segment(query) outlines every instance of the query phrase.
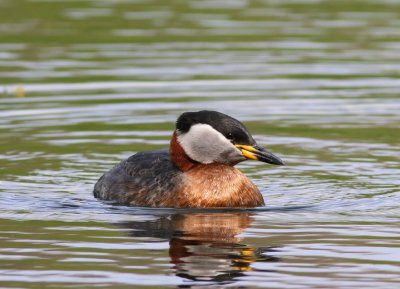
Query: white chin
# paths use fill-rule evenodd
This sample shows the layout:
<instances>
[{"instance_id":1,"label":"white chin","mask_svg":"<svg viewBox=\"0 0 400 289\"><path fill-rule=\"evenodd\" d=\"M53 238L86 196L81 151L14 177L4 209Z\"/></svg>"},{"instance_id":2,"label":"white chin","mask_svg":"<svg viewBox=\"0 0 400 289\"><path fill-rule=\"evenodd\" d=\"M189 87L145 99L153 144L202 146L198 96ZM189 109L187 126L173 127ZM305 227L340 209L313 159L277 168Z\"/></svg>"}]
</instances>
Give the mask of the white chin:
<instances>
[{"instance_id":1,"label":"white chin","mask_svg":"<svg viewBox=\"0 0 400 289\"><path fill-rule=\"evenodd\" d=\"M178 133L178 141L188 156L192 159L203 164L218 163L233 165L245 160L239 149L238 149L227 139L219 132L207 124L196 124L191 127L189 131L185 133Z\"/></svg>"}]
</instances>

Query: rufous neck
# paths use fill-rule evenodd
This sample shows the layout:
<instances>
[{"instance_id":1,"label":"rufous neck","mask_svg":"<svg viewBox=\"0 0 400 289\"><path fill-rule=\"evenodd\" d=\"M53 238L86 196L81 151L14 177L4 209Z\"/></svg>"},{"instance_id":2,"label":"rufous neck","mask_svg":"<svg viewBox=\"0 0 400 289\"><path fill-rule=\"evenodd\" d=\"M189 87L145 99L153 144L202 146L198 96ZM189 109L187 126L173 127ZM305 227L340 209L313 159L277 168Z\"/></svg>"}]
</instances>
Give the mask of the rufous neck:
<instances>
[{"instance_id":1,"label":"rufous neck","mask_svg":"<svg viewBox=\"0 0 400 289\"><path fill-rule=\"evenodd\" d=\"M169 152L171 161L182 171L187 171L194 167L194 166L198 165L198 163L189 158L180 144L177 138L177 133L175 130L174 132L171 139Z\"/></svg>"}]
</instances>

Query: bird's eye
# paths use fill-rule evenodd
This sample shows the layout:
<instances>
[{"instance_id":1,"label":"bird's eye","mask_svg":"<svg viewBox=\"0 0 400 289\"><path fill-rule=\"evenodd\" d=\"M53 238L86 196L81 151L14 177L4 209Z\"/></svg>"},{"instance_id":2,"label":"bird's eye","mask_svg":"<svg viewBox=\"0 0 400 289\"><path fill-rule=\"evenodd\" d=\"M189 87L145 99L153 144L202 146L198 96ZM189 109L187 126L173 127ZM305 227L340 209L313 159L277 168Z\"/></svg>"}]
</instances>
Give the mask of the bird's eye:
<instances>
[{"instance_id":1,"label":"bird's eye","mask_svg":"<svg viewBox=\"0 0 400 289\"><path fill-rule=\"evenodd\" d=\"M233 135L231 132L227 134L227 139L231 140L232 142L233 140Z\"/></svg>"}]
</instances>

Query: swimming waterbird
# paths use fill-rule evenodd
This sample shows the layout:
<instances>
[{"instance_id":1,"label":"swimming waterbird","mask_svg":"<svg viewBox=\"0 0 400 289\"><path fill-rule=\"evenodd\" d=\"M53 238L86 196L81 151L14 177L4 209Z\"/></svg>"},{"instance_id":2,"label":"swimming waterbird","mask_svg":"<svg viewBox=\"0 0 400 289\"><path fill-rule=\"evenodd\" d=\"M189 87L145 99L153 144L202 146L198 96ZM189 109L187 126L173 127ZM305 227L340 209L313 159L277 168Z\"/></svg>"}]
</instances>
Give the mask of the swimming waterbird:
<instances>
[{"instance_id":1,"label":"swimming waterbird","mask_svg":"<svg viewBox=\"0 0 400 289\"><path fill-rule=\"evenodd\" d=\"M169 151L154 151L140 152L119 163L109 171L102 175L95 185L94 190L94 196L99 199L112 201L118 204L134 206L190 208L231 207L254 207L264 205L263 197L257 187L242 173L233 166L248 159L256 160L275 165L283 165L282 160L267 150L258 145L247 129L240 121L220 112L203 110L196 112L186 112L180 115L176 123L176 128L172 135Z\"/></svg>"}]
</instances>

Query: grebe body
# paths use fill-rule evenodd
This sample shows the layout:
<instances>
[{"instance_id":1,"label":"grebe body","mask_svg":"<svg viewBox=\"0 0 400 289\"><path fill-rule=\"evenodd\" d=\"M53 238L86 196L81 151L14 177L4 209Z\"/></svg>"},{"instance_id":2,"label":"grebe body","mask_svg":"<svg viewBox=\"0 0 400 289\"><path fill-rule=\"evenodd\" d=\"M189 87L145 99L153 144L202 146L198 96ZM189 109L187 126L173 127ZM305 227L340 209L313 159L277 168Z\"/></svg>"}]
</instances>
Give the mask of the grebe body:
<instances>
[{"instance_id":1,"label":"grebe body","mask_svg":"<svg viewBox=\"0 0 400 289\"><path fill-rule=\"evenodd\" d=\"M282 161L270 152L258 146L244 125L237 120L227 115L213 111L185 112L178 118L175 131L172 136L169 151L160 151L140 152L119 163L99 179L94 188L94 196L100 199L111 201L123 205L157 207L198 208L221 207L254 207L264 205L263 197L257 187L242 173L233 166L247 159L253 159L277 165L283 165Z\"/></svg>"}]
</instances>

